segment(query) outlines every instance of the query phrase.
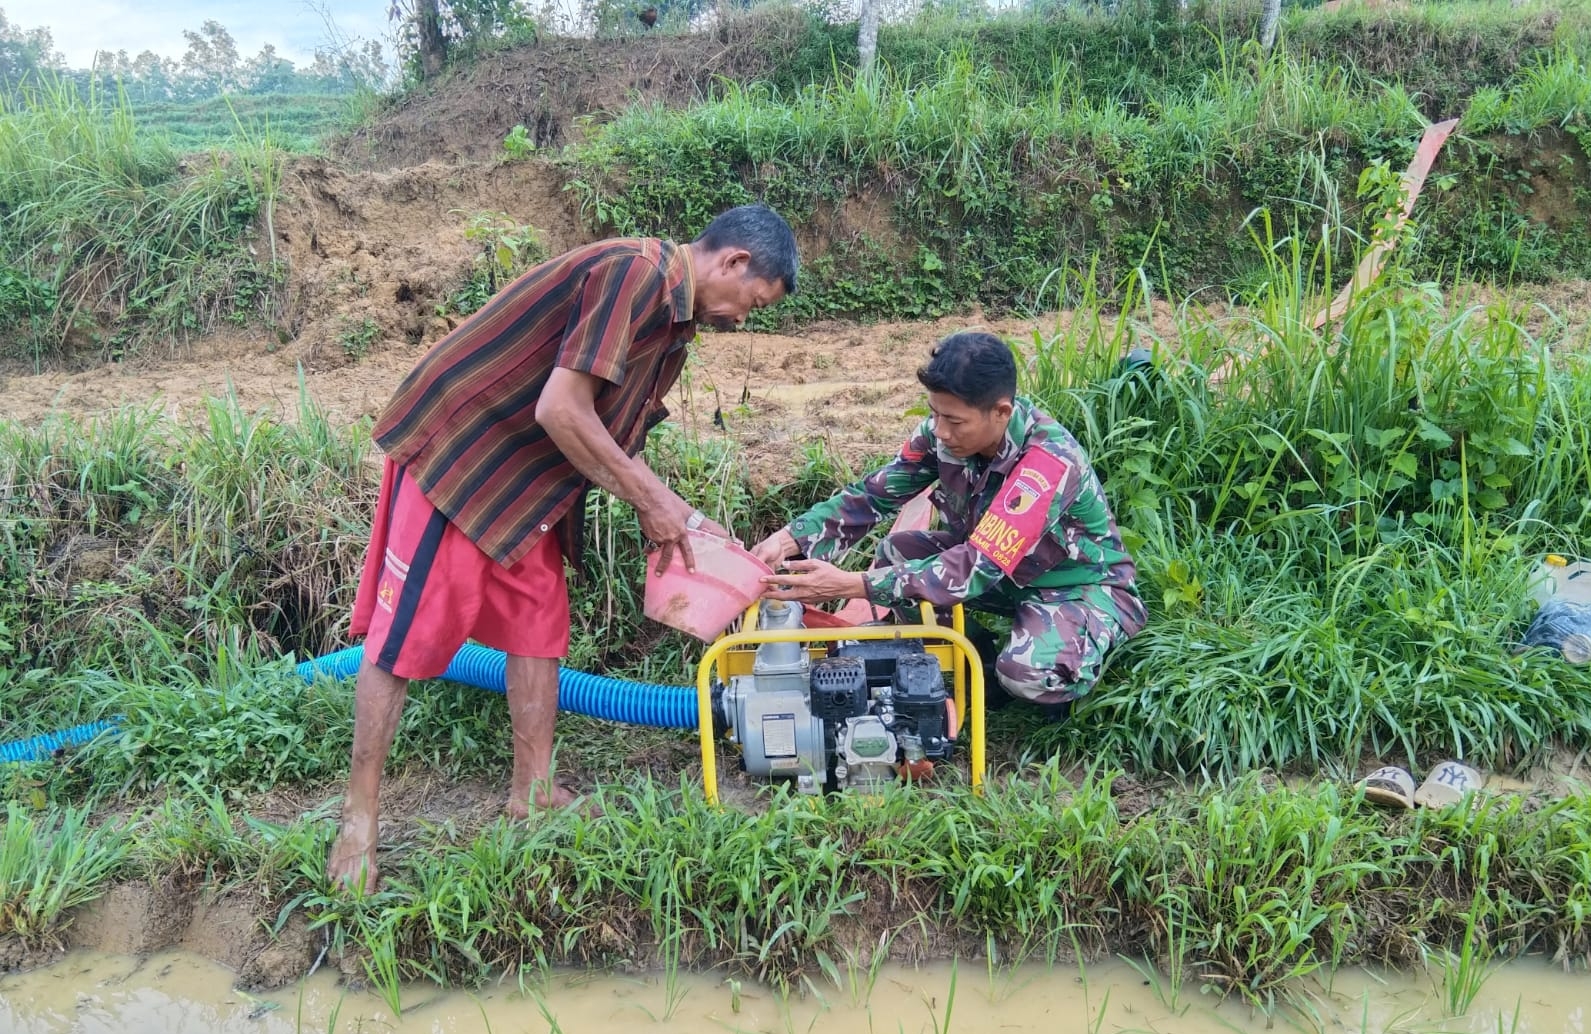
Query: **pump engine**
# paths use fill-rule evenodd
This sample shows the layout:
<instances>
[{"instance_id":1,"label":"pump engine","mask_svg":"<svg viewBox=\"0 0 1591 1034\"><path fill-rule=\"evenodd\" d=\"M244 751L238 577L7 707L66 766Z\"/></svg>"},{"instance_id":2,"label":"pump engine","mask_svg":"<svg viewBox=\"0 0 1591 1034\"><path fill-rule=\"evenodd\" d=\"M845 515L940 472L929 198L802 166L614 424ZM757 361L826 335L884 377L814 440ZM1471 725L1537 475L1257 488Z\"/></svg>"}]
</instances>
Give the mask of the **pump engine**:
<instances>
[{"instance_id":1,"label":"pump engine","mask_svg":"<svg viewBox=\"0 0 1591 1034\"><path fill-rule=\"evenodd\" d=\"M940 661L925 649L921 640L899 638L836 642L823 657L812 659L805 643L764 642L757 646L752 674L735 676L715 689L713 707L716 729L741 747L743 769L755 777L792 777L803 793L848 789L874 790L907 774L916 780L931 774L934 762L949 760L954 746L953 710ZM772 600L760 604L759 630L804 628L802 605Z\"/></svg>"}]
</instances>

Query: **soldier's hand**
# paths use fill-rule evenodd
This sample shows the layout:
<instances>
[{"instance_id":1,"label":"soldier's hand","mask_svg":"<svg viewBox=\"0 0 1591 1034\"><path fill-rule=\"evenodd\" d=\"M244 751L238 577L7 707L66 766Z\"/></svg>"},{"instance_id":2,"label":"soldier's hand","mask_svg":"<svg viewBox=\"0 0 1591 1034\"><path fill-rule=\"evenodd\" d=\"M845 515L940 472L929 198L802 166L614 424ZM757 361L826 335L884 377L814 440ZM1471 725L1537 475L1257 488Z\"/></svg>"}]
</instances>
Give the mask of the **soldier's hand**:
<instances>
[{"instance_id":1,"label":"soldier's hand","mask_svg":"<svg viewBox=\"0 0 1591 1034\"><path fill-rule=\"evenodd\" d=\"M755 557L771 568L776 568L780 561L796 555L800 548L787 528L782 528L755 545L749 550Z\"/></svg>"},{"instance_id":2,"label":"soldier's hand","mask_svg":"<svg viewBox=\"0 0 1591 1034\"><path fill-rule=\"evenodd\" d=\"M865 577L860 573L846 572L827 562L809 559L785 561L780 572L763 578L765 598L815 603L836 599L866 598Z\"/></svg>"}]
</instances>

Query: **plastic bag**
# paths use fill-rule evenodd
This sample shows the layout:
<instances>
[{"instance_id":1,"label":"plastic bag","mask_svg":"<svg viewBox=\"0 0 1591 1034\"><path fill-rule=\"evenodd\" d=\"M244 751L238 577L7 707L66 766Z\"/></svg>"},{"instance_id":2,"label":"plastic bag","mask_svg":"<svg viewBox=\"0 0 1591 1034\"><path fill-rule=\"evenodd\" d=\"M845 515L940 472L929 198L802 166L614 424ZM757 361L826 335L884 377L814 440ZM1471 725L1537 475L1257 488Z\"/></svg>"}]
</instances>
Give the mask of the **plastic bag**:
<instances>
[{"instance_id":1,"label":"plastic bag","mask_svg":"<svg viewBox=\"0 0 1591 1034\"><path fill-rule=\"evenodd\" d=\"M1543 647L1558 650L1570 663L1582 664L1591 659L1591 605L1561 598L1549 598L1541 607L1528 628L1522 641L1521 648Z\"/></svg>"}]
</instances>

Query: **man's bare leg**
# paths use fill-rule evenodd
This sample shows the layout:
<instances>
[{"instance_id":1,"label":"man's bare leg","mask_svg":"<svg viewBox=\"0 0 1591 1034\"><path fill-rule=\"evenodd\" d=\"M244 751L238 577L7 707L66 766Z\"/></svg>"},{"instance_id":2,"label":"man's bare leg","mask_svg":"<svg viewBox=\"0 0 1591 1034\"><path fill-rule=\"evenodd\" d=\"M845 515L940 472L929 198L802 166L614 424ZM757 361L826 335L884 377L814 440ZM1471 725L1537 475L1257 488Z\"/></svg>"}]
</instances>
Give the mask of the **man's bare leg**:
<instances>
[{"instance_id":1,"label":"man's bare leg","mask_svg":"<svg viewBox=\"0 0 1591 1034\"><path fill-rule=\"evenodd\" d=\"M561 807L576 802L575 794L551 783L551 766L557 710L559 660L555 658L534 658L509 655L506 664L506 687L512 727L514 758L510 792L505 811L511 818L527 818L533 789L537 807Z\"/></svg>"},{"instance_id":2,"label":"man's bare leg","mask_svg":"<svg viewBox=\"0 0 1591 1034\"><path fill-rule=\"evenodd\" d=\"M376 888L378 876L375 857L378 832L379 787L385 761L390 751L406 697L408 680L388 673L365 659L361 665L356 682L354 739L348 786L342 811L340 829L327 861L328 879L370 892Z\"/></svg>"}]
</instances>

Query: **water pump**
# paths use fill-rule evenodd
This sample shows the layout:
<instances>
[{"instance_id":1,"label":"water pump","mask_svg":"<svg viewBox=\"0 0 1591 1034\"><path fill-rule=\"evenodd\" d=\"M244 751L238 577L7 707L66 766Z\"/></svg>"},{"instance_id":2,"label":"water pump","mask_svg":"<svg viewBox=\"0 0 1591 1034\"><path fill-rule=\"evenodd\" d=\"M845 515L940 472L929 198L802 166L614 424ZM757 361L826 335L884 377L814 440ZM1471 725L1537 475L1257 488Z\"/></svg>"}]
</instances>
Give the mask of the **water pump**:
<instances>
[{"instance_id":1,"label":"water pump","mask_svg":"<svg viewBox=\"0 0 1591 1034\"><path fill-rule=\"evenodd\" d=\"M740 747L744 771L761 778L792 778L802 793L851 789L873 791L904 776L922 780L932 773L934 762L949 760L954 746L955 719L944 669L937 657L925 650L922 639L900 637L834 641L820 657L799 642L760 642L750 674L735 675L715 686L713 698L714 726ZM799 603L763 601L756 628L763 632L804 628L803 609Z\"/></svg>"}]
</instances>

